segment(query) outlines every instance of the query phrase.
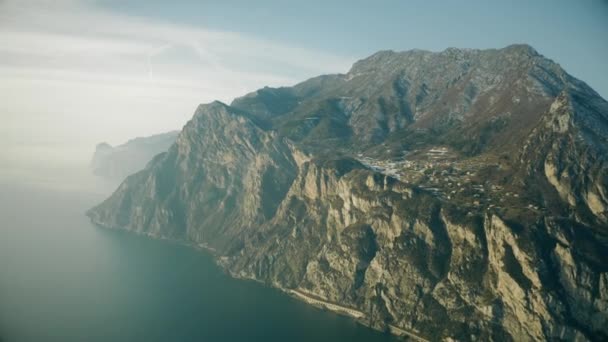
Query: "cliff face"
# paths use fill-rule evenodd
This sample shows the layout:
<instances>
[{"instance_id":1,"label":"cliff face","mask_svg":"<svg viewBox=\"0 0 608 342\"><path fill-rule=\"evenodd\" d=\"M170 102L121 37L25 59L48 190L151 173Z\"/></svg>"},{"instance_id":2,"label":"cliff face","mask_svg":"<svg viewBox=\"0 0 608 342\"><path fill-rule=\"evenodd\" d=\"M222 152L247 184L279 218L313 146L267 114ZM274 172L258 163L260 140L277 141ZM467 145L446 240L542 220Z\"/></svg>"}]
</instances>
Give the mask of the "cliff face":
<instances>
[{"instance_id":1,"label":"cliff face","mask_svg":"<svg viewBox=\"0 0 608 342\"><path fill-rule=\"evenodd\" d=\"M295 176L295 165L288 144L274 133L266 130L255 124L248 114L215 101L208 105L201 105L190 122L185 127L168 151L157 156L150 162L147 168L127 178L111 197L90 213L94 221L113 227L130 229L138 232L225 247L232 246L246 228L253 229L272 216L289 185Z\"/></svg>"},{"instance_id":2,"label":"cliff face","mask_svg":"<svg viewBox=\"0 0 608 342\"><path fill-rule=\"evenodd\" d=\"M145 168L146 164L156 155L167 150L175 141L179 132L174 131L147 137L137 138L129 141L124 144L114 147L106 143L101 143L97 145L91 163L91 169L95 175L109 179L122 180L127 176Z\"/></svg>"},{"instance_id":3,"label":"cliff face","mask_svg":"<svg viewBox=\"0 0 608 342\"><path fill-rule=\"evenodd\" d=\"M128 177L111 197L87 213L95 223L106 227L126 229L158 237L169 237L214 249L220 265L235 276L255 279L362 312L361 321L376 328L411 334L430 340L450 338L461 340L588 340L608 338L608 246L606 149L608 134L608 104L591 89L527 46L513 46L498 50L447 50L443 52L382 52L355 64L349 74L322 76L289 88L265 88L236 100L229 106L217 102L200 106L168 151L154 158L144 170Z\"/></svg>"}]
</instances>

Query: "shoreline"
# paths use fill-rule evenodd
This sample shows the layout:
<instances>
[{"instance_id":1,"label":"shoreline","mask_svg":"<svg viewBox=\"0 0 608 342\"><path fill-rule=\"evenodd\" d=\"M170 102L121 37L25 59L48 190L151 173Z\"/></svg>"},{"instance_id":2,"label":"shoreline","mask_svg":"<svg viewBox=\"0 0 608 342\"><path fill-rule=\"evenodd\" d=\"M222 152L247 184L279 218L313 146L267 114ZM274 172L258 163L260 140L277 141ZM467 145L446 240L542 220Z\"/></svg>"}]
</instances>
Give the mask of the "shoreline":
<instances>
[{"instance_id":1,"label":"shoreline","mask_svg":"<svg viewBox=\"0 0 608 342\"><path fill-rule=\"evenodd\" d=\"M135 231L127 228L117 228L108 226L96 221L89 217L92 224L99 228L124 232L128 234L132 234L157 240L161 240L200 251L210 256L217 267L225 274L233 279L251 281L272 289L277 290L296 300L307 304L318 309L326 310L339 315L348 317L352 319L357 323L374 330L382 332L387 332L394 336L410 338L422 342L431 342L418 334L416 332L407 330L387 323L384 331L379 327L366 324L366 315L359 310L325 300L312 294L307 294L305 289L293 289L285 288L277 284L270 284L255 278L245 276L236 274L225 267L221 262L221 258L216 249L203 243L192 243L182 240L160 236L154 234Z\"/></svg>"},{"instance_id":2,"label":"shoreline","mask_svg":"<svg viewBox=\"0 0 608 342\"><path fill-rule=\"evenodd\" d=\"M362 312L353 308L351 308L335 303L329 302L329 301L314 297L310 294L305 293L302 289L288 289L280 288L280 289L298 299L316 307L323 308L337 313L341 313L355 318L356 319L363 319L367 316Z\"/></svg>"}]
</instances>

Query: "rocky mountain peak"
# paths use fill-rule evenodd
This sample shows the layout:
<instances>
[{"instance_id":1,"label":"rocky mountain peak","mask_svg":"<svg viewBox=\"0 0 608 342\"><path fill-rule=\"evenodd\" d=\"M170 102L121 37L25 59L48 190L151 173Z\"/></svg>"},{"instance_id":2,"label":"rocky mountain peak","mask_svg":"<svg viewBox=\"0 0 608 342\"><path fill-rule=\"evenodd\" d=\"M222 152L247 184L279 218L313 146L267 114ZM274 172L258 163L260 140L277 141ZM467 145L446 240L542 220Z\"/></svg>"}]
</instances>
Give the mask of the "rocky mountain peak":
<instances>
[{"instance_id":1,"label":"rocky mountain peak","mask_svg":"<svg viewBox=\"0 0 608 342\"><path fill-rule=\"evenodd\" d=\"M381 68L384 69L397 67L402 68L414 68L418 64L431 62L438 63L462 62L471 64L478 62L493 60L496 62L501 59L520 63L533 60L536 58L545 58L532 47L526 44L515 44L499 49L489 49L485 50L465 48L457 48L451 47L439 52L434 52L418 49L396 52L392 50L383 50L356 62L347 74L359 73Z\"/></svg>"},{"instance_id":2,"label":"rocky mountain peak","mask_svg":"<svg viewBox=\"0 0 608 342\"><path fill-rule=\"evenodd\" d=\"M531 45L527 44L512 44L502 49L509 53L512 53L520 55L526 55L532 57L537 57L541 56L536 49L534 49Z\"/></svg>"},{"instance_id":3,"label":"rocky mountain peak","mask_svg":"<svg viewBox=\"0 0 608 342\"><path fill-rule=\"evenodd\" d=\"M200 104L195 111L193 119L198 119L196 118L204 116L221 115L229 115L233 114L234 110L232 110L229 106L224 103L220 101L215 101L208 103L204 104Z\"/></svg>"}]
</instances>

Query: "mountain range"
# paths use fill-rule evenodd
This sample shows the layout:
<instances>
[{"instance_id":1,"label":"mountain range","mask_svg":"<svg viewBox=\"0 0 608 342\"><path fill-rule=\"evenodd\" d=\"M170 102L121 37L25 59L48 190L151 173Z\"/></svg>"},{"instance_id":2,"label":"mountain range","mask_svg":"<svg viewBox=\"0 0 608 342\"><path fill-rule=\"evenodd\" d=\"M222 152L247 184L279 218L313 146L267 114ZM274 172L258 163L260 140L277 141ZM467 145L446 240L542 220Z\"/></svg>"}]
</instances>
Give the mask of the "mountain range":
<instances>
[{"instance_id":1,"label":"mountain range","mask_svg":"<svg viewBox=\"0 0 608 342\"><path fill-rule=\"evenodd\" d=\"M351 315L363 324L417 340L485 340L489 341L608 340L608 111L608 103L591 88L527 45L513 45L500 49L449 49L439 52L416 50L400 52L382 51L355 63L348 73L318 76L291 87L264 88L234 100L230 105L218 102L201 105L167 150L155 156L144 169L127 177L110 197L87 213L97 225L180 241L206 249L215 255L218 264L235 277L253 279L275 287L310 303Z\"/></svg>"},{"instance_id":2,"label":"mountain range","mask_svg":"<svg viewBox=\"0 0 608 342\"><path fill-rule=\"evenodd\" d=\"M138 137L118 146L114 147L105 142L97 145L90 166L93 173L98 176L109 179L116 180L122 180L129 175L137 172L145 168L146 164L156 155L167 150L175 141L178 135L179 131L173 131L146 137Z\"/></svg>"}]
</instances>

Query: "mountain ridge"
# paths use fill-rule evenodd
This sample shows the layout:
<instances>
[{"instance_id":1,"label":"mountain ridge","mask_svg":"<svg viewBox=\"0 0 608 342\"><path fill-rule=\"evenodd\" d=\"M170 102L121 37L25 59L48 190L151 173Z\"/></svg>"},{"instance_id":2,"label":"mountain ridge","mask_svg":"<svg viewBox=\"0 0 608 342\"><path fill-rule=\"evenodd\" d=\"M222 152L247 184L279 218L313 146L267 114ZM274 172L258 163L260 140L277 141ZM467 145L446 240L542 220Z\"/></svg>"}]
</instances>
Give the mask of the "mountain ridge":
<instances>
[{"instance_id":1,"label":"mountain ridge","mask_svg":"<svg viewBox=\"0 0 608 342\"><path fill-rule=\"evenodd\" d=\"M148 162L157 154L167 150L177 137L179 131L171 131L167 132L145 137L137 137L114 147L106 142L100 143L97 145L90 164L90 167L95 175L106 178L121 181L127 176L144 168Z\"/></svg>"}]
</instances>

